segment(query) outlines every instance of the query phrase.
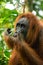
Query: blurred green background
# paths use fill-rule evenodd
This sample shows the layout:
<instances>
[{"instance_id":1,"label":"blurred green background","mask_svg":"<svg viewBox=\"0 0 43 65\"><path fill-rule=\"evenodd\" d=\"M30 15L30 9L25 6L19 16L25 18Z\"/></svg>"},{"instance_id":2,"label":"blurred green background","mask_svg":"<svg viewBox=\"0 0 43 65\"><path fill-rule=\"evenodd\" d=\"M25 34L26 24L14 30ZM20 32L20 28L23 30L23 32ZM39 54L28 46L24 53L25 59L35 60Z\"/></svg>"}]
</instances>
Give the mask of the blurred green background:
<instances>
[{"instance_id":1,"label":"blurred green background","mask_svg":"<svg viewBox=\"0 0 43 65\"><path fill-rule=\"evenodd\" d=\"M3 34L4 30L8 28L12 28L13 30L14 26L14 22L17 16L22 13L30 11L31 11L35 16L36 14L39 19L43 19L43 0L0 0L0 65L8 65L8 62L11 50L10 50L6 47L5 42L3 39Z\"/></svg>"}]
</instances>

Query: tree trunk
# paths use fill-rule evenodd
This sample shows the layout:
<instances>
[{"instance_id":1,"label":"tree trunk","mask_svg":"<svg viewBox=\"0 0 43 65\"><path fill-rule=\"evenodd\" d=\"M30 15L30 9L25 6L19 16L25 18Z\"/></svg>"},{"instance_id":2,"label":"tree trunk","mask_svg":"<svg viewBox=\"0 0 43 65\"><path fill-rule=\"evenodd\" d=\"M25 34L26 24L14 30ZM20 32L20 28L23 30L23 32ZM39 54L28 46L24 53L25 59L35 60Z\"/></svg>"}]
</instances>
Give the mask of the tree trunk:
<instances>
[{"instance_id":1,"label":"tree trunk","mask_svg":"<svg viewBox=\"0 0 43 65\"><path fill-rule=\"evenodd\" d=\"M33 0L27 0L28 2L28 8L31 13L33 9Z\"/></svg>"}]
</instances>

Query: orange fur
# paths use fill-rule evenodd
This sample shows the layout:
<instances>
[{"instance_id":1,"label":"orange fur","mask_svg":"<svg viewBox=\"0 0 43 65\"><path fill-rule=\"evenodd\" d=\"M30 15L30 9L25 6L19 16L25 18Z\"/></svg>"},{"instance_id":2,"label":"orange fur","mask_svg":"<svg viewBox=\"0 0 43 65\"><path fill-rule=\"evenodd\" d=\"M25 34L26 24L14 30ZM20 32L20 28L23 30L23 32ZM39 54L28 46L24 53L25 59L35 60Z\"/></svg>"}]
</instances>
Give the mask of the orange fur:
<instances>
[{"instance_id":1,"label":"orange fur","mask_svg":"<svg viewBox=\"0 0 43 65\"><path fill-rule=\"evenodd\" d=\"M11 56L12 55L9 61L9 64L7 65L43 65L43 23L39 20L38 20L36 16L29 12L30 13L25 13L18 16L15 21L14 24L15 29L16 27L16 25L20 18L21 20L22 17L26 17L29 21L29 26L30 24L29 30L28 30L26 39L22 42L21 43L23 46L22 48L21 44L19 47L19 44L18 45L18 47L15 47L14 44L12 46L12 43L14 43L15 43L14 40L12 38L10 39L9 35L7 40L6 35L4 36L6 43L7 41L8 47L9 45L14 48L13 49ZM9 40L12 40L13 42L9 42ZM18 40L17 42L18 44L19 42ZM39 41L38 42L38 40L39 40Z\"/></svg>"}]
</instances>

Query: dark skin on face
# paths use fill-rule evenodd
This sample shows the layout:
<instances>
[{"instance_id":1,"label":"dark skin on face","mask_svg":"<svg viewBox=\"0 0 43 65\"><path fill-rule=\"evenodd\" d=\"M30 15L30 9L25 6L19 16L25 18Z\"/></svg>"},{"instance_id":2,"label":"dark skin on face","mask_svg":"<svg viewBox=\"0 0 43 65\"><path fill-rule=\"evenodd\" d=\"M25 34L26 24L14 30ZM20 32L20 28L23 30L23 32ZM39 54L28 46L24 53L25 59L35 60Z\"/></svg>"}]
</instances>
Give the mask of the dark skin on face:
<instances>
[{"instance_id":1,"label":"dark skin on face","mask_svg":"<svg viewBox=\"0 0 43 65\"><path fill-rule=\"evenodd\" d=\"M27 18L23 17L25 18L21 18L18 22L16 26L16 31L14 35L14 37L20 34L21 34L25 37L27 33L28 29L28 22Z\"/></svg>"},{"instance_id":2,"label":"dark skin on face","mask_svg":"<svg viewBox=\"0 0 43 65\"><path fill-rule=\"evenodd\" d=\"M20 34L23 35L24 39L25 38L28 30L29 25L28 27L28 19L24 17L25 18L21 18L18 22L16 26L16 30L13 36L16 37ZM12 33L11 32L11 30L9 29L7 29L8 34Z\"/></svg>"}]
</instances>

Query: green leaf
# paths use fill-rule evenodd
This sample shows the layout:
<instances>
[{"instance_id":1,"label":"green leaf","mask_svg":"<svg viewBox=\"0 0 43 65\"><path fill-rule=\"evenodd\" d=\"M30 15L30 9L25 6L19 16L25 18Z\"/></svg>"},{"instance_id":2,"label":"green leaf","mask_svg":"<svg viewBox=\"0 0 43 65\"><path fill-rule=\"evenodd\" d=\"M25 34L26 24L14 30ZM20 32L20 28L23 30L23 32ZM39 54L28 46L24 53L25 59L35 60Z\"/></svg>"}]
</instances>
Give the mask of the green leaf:
<instances>
[{"instance_id":1,"label":"green leaf","mask_svg":"<svg viewBox=\"0 0 43 65\"><path fill-rule=\"evenodd\" d=\"M7 50L4 51L5 56L9 57L10 56L10 52Z\"/></svg>"},{"instance_id":2,"label":"green leaf","mask_svg":"<svg viewBox=\"0 0 43 65\"><path fill-rule=\"evenodd\" d=\"M6 18L4 17L5 18L0 18L0 24L4 22L2 21Z\"/></svg>"}]
</instances>

